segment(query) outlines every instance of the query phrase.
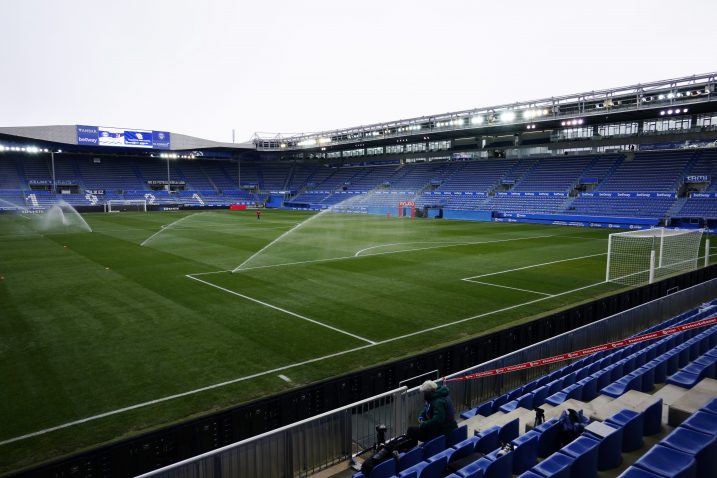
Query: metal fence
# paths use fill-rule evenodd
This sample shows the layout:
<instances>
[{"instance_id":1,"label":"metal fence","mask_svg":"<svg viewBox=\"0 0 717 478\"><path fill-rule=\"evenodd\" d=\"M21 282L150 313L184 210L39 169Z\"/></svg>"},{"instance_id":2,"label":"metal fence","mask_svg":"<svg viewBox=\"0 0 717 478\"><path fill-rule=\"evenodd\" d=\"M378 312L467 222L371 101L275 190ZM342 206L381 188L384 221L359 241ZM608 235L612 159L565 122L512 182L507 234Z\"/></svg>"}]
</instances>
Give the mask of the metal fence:
<instances>
[{"instance_id":1,"label":"metal fence","mask_svg":"<svg viewBox=\"0 0 717 478\"><path fill-rule=\"evenodd\" d=\"M376 425L387 425L387 438L404 433L408 425L414 424L424 404L419 389L402 387L382 394L212 451L145 474L139 477L185 478L252 477L292 477L308 475L349 459L352 453L373 445L376 435ZM452 374L448 378L525 362L577 350L623 338L677 315L717 296L717 278L592 323L468 369ZM478 380L451 382L447 384L457 410L466 410L567 364L563 362L555 365L533 368L505 375L485 377Z\"/></svg>"},{"instance_id":2,"label":"metal fence","mask_svg":"<svg viewBox=\"0 0 717 478\"><path fill-rule=\"evenodd\" d=\"M322 414L197 456L142 475L142 477L202 478L233 477L284 477L305 476L349 459L353 453L373 445L376 435L376 425L387 426L387 436L394 436L405 430L407 423L400 418L406 415L403 409L407 388L402 387L377 396L336 409Z\"/></svg>"}]
</instances>

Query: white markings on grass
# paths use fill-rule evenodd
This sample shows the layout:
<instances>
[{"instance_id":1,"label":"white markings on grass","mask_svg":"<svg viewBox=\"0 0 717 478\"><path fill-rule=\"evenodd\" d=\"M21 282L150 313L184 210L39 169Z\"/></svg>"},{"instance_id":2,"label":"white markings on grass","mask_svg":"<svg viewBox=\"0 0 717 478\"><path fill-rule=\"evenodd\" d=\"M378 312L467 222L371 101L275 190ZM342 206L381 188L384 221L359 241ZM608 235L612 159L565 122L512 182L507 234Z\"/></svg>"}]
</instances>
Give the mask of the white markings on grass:
<instances>
[{"instance_id":1,"label":"white markings on grass","mask_svg":"<svg viewBox=\"0 0 717 478\"><path fill-rule=\"evenodd\" d=\"M405 249L367 254L361 256L357 255L365 250L361 250L351 256L344 256L320 259L301 261L288 262L284 263L261 266L247 267L240 270L226 270L198 273L194 273L191 275L203 275L216 274L230 272L245 272L253 270L265 269L289 266L346 260L403 253L437 249L461 246L487 244L513 241L555 237L569 237L571 236L551 235L543 235L486 241L480 241L456 243L440 243L443 245L435 246ZM397 243L395 244L385 244L371 247L383 247L388 245L407 244L413 243Z\"/></svg>"},{"instance_id":2,"label":"white markings on grass","mask_svg":"<svg viewBox=\"0 0 717 478\"><path fill-rule=\"evenodd\" d=\"M198 278L190 274L185 276L186 277L223 291L261 305L305 321L318 325L362 341L372 345L376 345L376 342L370 340L332 326L310 318L301 315L282 308L237 292Z\"/></svg>"},{"instance_id":3,"label":"white markings on grass","mask_svg":"<svg viewBox=\"0 0 717 478\"><path fill-rule=\"evenodd\" d=\"M178 224L187 219L201 213L194 213L179 219L165 226L162 226L160 230L156 232L142 242L139 246L144 246L159 234L169 229L173 226Z\"/></svg>"},{"instance_id":4,"label":"white markings on grass","mask_svg":"<svg viewBox=\"0 0 717 478\"><path fill-rule=\"evenodd\" d=\"M292 382L290 378L285 375L281 374L279 374L278 377L284 381L288 383L290 383Z\"/></svg>"},{"instance_id":5,"label":"white markings on grass","mask_svg":"<svg viewBox=\"0 0 717 478\"><path fill-rule=\"evenodd\" d=\"M66 423L56 426L1 441L0 446L16 442L66 428L114 415L138 409L176 399L219 388L244 381L279 372L292 368L309 364L333 358L374 346L370 344L351 349L291 364L265 371L237 378L188 391L129 406Z\"/></svg>"},{"instance_id":6,"label":"white markings on grass","mask_svg":"<svg viewBox=\"0 0 717 478\"><path fill-rule=\"evenodd\" d=\"M367 342L365 345L294 363L203 387L110 411L1 441L0 446L16 442L114 415L223 387L245 381L349 354L369 348L385 344L485 317L513 310L557 297L569 294L604 284L604 281L543 297L447 323L410 333L376 342L356 336L354 337ZM353 335L283 309L232 291L195 277L199 275L213 274L232 271L232 270L190 274L185 277L211 286L232 294L288 314L349 335ZM576 260L581 258L570 258L560 261L555 261L477 276L468 279L472 279L532 268L570 260ZM315 262L323 262L331 260L350 259L355 256L338 258L256 267L247 270ZM416 249L371 254L363 257L404 252L409 252ZM534 236L529 238L520 238L511 240L528 239L552 236ZM596 257L605 253L586 256L582 258ZM451 247L455 244L438 247Z\"/></svg>"},{"instance_id":7,"label":"white markings on grass","mask_svg":"<svg viewBox=\"0 0 717 478\"><path fill-rule=\"evenodd\" d=\"M311 359L291 364L218 383L176 394L137 404L70 422L24 435L0 441L0 446L30 438L73 426L129 411L184 397L234 384L298 367L334 358L373 347L397 341L407 338L496 314L512 310L553 298L605 284L605 282L599 282L579 288L521 303L451 322L399 336ZM193 278L201 282L205 282L195 278Z\"/></svg>"},{"instance_id":8,"label":"white markings on grass","mask_svg":"<svg viewBox=\"0 0 717 478\"><path fill-rule=\"evenodd\" d=\"M503 288L520 291L526 292L539 295L550 296L551 294L520 288L509 286L496 284L487 282L483 282L479 281L463 279L468 281L474 283L496 287Z\"/></svg>"},{"instance_id":9,"label":"white markings on grass","mask_svg":"<svg viewBox=\"0 0 717 478\"><path fill-rule=\"evenodd\" d=\"M503 274L510 272L518 271L523 270L554 264L571 261L595 257L605 255L608 253L599 253L595 254L552 261L506 270L468 277L461 280L467 281L471 281L472 279L476 279L491 276Z\"/></svg>"}]
</instances>

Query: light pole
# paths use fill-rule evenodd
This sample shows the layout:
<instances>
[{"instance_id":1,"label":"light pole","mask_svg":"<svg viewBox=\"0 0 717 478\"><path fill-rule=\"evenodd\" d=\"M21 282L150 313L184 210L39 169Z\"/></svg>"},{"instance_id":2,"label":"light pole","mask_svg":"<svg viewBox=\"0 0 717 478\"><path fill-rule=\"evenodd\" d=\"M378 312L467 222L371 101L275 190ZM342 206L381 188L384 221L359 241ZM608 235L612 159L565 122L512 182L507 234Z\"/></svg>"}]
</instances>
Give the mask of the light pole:
<instances>
[{"instance_id":1,"label":"light pole","mask_svg":"<svg viewBox=\"0 0 717 478\"><path fill-rule=\"evenodd\" d=\"M55 165L54 156L56 152L57 151L51 150L50 149L51 161L52 185L52 192L56 194L56 180ZM58 150L57 153L62 153L62 150Z\"/></svg>"},{"instance_id":2,"label":"light pole","mask_svg":"<svg viewBox=\"0 0 717 478\"><path fill-rule=\"evenodd\" d=\"M166 189L169 194L171 192L170 179L170 170L169 157L169 153L166 157L167 171L167 184Z\"/></svg>"}]
</instances>

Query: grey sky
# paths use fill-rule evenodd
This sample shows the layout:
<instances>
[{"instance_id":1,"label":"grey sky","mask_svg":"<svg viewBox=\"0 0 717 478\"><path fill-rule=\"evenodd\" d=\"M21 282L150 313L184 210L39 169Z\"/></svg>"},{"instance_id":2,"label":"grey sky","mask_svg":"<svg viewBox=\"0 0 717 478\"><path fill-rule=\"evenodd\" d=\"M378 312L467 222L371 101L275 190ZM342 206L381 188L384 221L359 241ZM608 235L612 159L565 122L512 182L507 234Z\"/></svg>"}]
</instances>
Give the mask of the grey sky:
<instances>
[{"instance_id":1,"label":"grey sky","mask_svg":"<svg viewBox=\"0 0 717 478\"><path fill-rule=\"evenodd\" d=\"M115 2L96 0L0 0L0 126L83 124L167 130L223 141L230 141L232 127L237 130L237 140L246 140L256 131L287 133L317 131L676 77L717 70L712 54L717 38L717 0L659 1L423 1L341 1L135 0Z\"/></svg>"}]
</instances>

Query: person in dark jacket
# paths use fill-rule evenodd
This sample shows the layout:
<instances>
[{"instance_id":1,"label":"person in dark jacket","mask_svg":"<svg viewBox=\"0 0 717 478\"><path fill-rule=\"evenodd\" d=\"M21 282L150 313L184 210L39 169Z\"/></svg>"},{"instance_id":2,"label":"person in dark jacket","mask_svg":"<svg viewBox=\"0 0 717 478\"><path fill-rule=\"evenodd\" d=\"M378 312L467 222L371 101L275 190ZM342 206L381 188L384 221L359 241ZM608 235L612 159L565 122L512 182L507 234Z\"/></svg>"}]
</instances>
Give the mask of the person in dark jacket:
<instances>
[{"instance_id":1,"label":"person in dark jacket","mask_svg":"<svg viewBox=\"0 0 717 478\"><path fill-rule=\"evenodd\" d=\"M424 396L425 406L423 411L419 417L420 426L412 426L408 428L407 433L408 437L423 442L429 441L434 438L440 435L447 435L457 427L455 416L455 410L452 402L449 396L449 391L447 387L443 386L439 387L435 382L428 380L421 385L420 390Z\"/></svg>"}]
</instances>

